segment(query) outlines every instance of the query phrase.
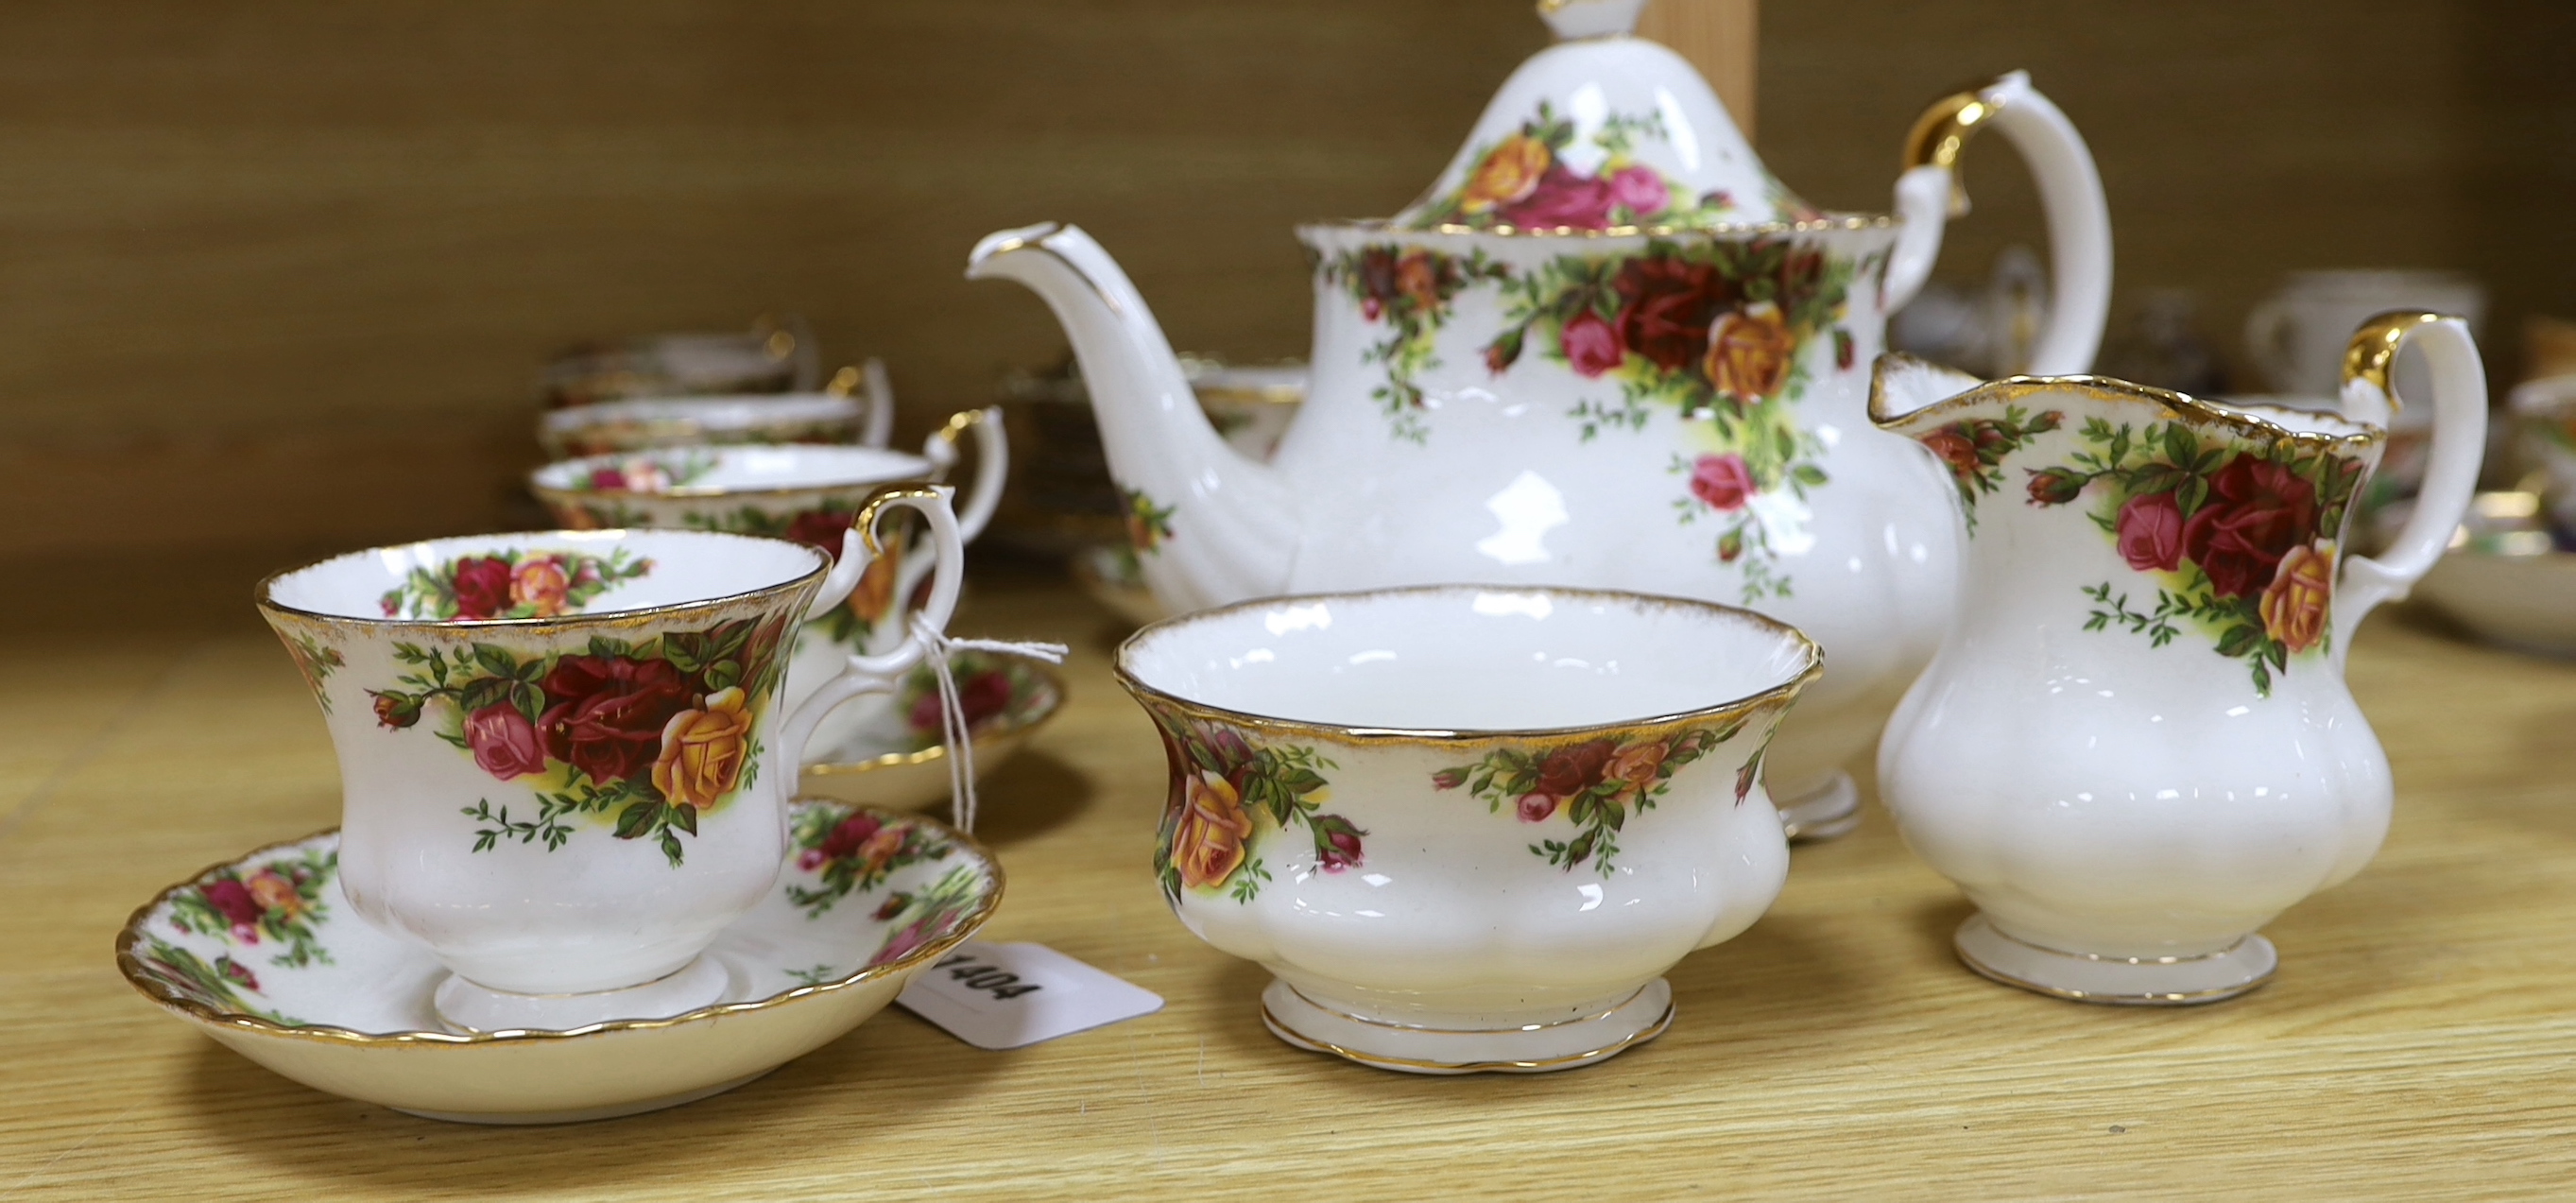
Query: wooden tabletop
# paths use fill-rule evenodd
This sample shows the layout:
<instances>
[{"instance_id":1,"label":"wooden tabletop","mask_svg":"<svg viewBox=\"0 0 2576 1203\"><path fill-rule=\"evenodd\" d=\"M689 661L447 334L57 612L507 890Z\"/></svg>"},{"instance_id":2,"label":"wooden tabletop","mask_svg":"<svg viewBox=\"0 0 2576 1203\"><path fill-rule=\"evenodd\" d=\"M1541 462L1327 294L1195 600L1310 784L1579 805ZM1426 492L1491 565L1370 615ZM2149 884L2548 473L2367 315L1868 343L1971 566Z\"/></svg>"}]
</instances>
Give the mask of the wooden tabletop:
<instances>
[{"instance_id":1,"label":"wooden tabletop","mask_svg":"<svg viewBox=\"0 0 2576 1203\"><path fill-rule=\"evenodd\" d=\"M1072 704L988 785L983 834L1007 864L1010 891L986 938L1041 941L1163 994L1160 1014L1010 1053L979 1052L897 1008L766 1078L716 1098L642 1117L550 1128L491 1129L427 1121L311 1091L255 1066L142 1000L115 973L109 944L131 908L199 865L336 823L338 783L329 744L297 674L246 604L252 565L59 562L7 574L0 627L0 907L22 944L0 964L0 1198L295 1199L1260 1198L1862 1196L1982 1198L2089 1195L2369 1198L2576 1190L2576 667L2484 650L2402 612L2375 619L2353 650L2352 684L2389 750L2400 794L2387 847L2357 880L2295 908L2267 929L2285 961L2274 983L2207 1009L2127 1010L2056 1002L1973 978L1952 959L1947 936L1967 911L1952 887L1909 857L1880 812L1845 841L1799 850L1785 894L1756 928L1671 973L1679 1018L1663 1039L1594 1068L1537 1077L1414 1078L1293 1051L1264 1032L1255 1005L1264 972L1202 946L1168 914L1147 869L1165 769L1149 723L1109 679L1110 620L1062 584L1025 572L979 578L958 633L1071 641Z\"/></svg>"}]
</instances>

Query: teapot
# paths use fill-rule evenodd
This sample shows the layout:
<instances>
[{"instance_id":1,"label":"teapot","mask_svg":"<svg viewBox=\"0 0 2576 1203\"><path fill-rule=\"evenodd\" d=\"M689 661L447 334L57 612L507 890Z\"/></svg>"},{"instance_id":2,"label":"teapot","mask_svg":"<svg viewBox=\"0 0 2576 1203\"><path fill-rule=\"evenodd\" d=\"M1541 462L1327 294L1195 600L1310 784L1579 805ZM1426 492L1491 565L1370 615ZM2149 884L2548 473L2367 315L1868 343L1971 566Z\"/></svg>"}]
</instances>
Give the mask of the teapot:
<instances>
[{"instance_id":1,"label":"teapot","mask_svg":"<svg viewBox=\"0 0 2576 1203\"><path fill-rule=\"evenodd\" d=\"M1957 545L1944 476L1920 450L1871 426L1864 412L1869 364L1882 348L1887 319L1929 276L1948 214L1965 209L1955 169L1963 145L1992 124L2033 166L2050 222L2056 306L2033 356L2039 371L2074 372L2090 366L2108 302L2111 244L2100 182L2080 134L2019 72L1936 102L1911 131L1893 216L1822 213L1771 177L1706 83L1677 53L1629 34L1643 0L1549 0L1539 8L1560 39L1511 75L1437 183L1393 219L1306 224L1316 302L1309 399L1266 465L1232 451L1208 424L1153 313L1111 257L1078 227L1049 223L991 234L972 250L967 276L1019 280L1050 304L1080 359L1145 583L1174 615L1254 597L1439 583L1616 588L1742 604L1803 629L1825 648L1826 672L1770 748L1768 769L1794 835L1812 838L1849 829L1859 800L1842 764L1863 751L1948 624Z\"/></svg>"},{"instance_id":2,"label":"teapot","mask_svg":"<svg viewBox=\"0 0 2576 1203\"><path fill-rule=\"evenodd\" d=\"M2471 499L2484 443L2486 395L2478 351L2461 318L2394 312L2367 321L2347 345L2341 415L2217 402L2096 377L2018 378L1988 383L1895 355L1882 361L1870 409L1876 423L1922 442L1950 469L1968 530L1955 627L1893 715L1879 748L1879 794L1914 852L1960 886L1979 909L1953 937L1963 962L1987 977L2069 999L2147 1005L2217 1001L2256 987L2273 973L2278 953L2256 930L2292 903L2351 877L2373 856L2388 828L2393 791L2387 759L2344 682L2345 659L2362 616L2399 596L2440 558ZM2384 454L2397 352L2419 342L2431 372L2432 436L2422 497L2388 551L2374 558L2343 556L2363 492Z\"/></svg>"}]
</instances>

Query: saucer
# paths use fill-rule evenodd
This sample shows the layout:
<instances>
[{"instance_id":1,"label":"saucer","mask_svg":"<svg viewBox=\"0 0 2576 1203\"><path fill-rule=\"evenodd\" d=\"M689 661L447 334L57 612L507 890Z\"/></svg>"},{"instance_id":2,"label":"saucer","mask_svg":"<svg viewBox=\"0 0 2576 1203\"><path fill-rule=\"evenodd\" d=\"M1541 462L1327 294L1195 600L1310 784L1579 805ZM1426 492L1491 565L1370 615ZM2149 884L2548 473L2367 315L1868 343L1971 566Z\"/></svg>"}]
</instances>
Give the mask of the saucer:
<instances>
[{"instance_id":1,"label":"saucer","mask_svg":"<svg viewBox=\"0 0 2576 1203\"><path fill-rule=\"evenodd\" d=\"M791 856L772 895L722 934L704 956L730 978L719 1003L677 1015L611 1021L565 1030L456 1035L434 1019L430 995L448 972L422 947L381 932L356 916L338 884L336 828L212 866L134 912L117 942L119 969L140 993L253 1061L307 1086L433 1119L492 1124L554 1123L614 1117L677 1105L731 1089L843 1035L891 1002L911 978L975 932L997 907L1004 885L999 865L973 840L925 818L800 799L791 806Z\"/></svg>"},{"instance_id":2,"label":"saucer","mask_svg":"<svg viewBox=\"0 0 2576 1203\"><path fill-rule=\"evenodd\" d=\"M2543 518L2541 496L2528 490L2479 493L2448 551L2415 586L2415 593L2485 641L2514 649L2558 656L2576 656L2576 553L2558 550Z\"/></svg>"},{"instance_id":3,"label":"saucer","mask_svg":"<svg viewBox=\"0 0 2576 1203\"><path fill-rule=\"evenodd\" d=\"M1125 622L1141 627L1169 616L1144 582L1134 552L1123 544L1090 546L1076 551L1070 562L1070 572L1077 586L1088 596Z\"/></svg>"},{"instance_id":4,"label":"saucer","mask_svg":"<svg viewBox=\"0 0 2576 1203\"><path fill-rule=\"evenodd\" d=\"M804 796L896 809L918 808L946 800L950 792L949 770L940 737L935 680L927 670L916 670L901 686L891 705L869 711L858 731L834 746L814 753L802 770L799 792ZM1068 687L1052 667L1022 659L965 651L952 656L952 669L970 727L976 775L979 781L1019 750L1031 735L1062 708Z\"/></svg>"}]
</instances>

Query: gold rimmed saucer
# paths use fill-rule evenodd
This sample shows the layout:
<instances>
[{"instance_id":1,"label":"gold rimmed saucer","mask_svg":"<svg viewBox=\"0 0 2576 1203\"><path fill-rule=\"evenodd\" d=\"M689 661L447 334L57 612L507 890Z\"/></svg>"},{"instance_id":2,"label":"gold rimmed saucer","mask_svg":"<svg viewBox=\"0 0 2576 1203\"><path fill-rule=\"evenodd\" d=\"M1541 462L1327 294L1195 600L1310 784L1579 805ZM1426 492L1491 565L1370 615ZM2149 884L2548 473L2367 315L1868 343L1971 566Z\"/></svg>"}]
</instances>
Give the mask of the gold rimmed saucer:
<instances>
[{"instance_id":1,"label":"gold rimmed saucer","mask_svg":"<svg viewBox=\"0 0 2576 1203\"><path fill-rule=\"evenodd\" d=\"M871 713L862 729L830 749L819 749L802 769L799 792L804 796L893 809L914 809L946 800L951 790L946 750L940 742L935 685L926 670L907 678L890 707ZM964 710L970 719L975 771L979 780L1017 752L1035 732L1063 708L1068 686L1060 673L1043 663L970 651L958 653L952 662Z\"/></svg>"},{"instance_id":2,"label":"gold rimmed saucer","mask_svg":"<svg viewBox=\"0 0 2576 1203\"><path fill-rule=\"evenodd\" d=\"M132 915L116 943L119 970L147 998L254 1061L304 1085L434 1119L501 1124L570 1122L638 1113L689 1102L745 1083L844 1034L889 1004L911 979L977 930L999 905L1004 880L998 862L970 838L922 816L803 799L792 806L790 857L770 895L707 950L731 980L719 1003L678 1015L617 1020L566 1030L457 1034L438 1024L430 993L447 972L424 948L382 932L357 917L339 888L336 829L265 848L216 865L164 891Z\"/></svg>"}]
</instances>

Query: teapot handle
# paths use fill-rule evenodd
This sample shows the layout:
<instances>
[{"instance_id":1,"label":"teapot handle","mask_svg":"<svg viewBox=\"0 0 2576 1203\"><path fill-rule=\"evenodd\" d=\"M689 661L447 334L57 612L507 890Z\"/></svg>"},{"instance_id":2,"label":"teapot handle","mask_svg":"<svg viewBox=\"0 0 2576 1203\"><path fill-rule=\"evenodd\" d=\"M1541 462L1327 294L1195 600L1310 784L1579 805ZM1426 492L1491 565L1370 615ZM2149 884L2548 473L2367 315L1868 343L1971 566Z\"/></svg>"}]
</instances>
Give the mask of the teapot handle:
<instances>
[{"instance_id":1,"label":"teapot handle","mask_svg":"<svg viewBox=\"0 0 2576 1203\"><path fill-rule=\"evenodd\" d=\"M2463 318L2397 310L2366 320L2349 341L2342 366L2342 400L2346 417L2385 427L2399 405L2392 385L2399 350L2420 338L2432 375L2434 413L2425 479L2410 517L2388 548L2377 557L2347 557L2334 604L2334 648L2340 657L2362 618L2379 603L2405 598L2412 584L2440 560L2471 503L2485 448L2487 393L2482 359Z\"/></svg>"},{"instance_id":2,"label":"teapot handle","mask_svg":"<svg viewBox=\"0 0 2576 1203\"><path fill-rule=\"evenodd\" d=\"M931 593L919 616L936 630L944 630L958 602L963 564L962 539L949 499L955 490L939 485L899 485L878 490L860 510L844 543L844 554L822 590L822 597L831 597L836 584L844 597L869 561L884 553L876 525L888 507L914 508L928 520L935 554ZM802 762L806 746L824 717L843 702L864 693L894 691L903 675L922 662L929 651L920 634L908 634L902 642L884 655L849 655L841 672L822 685L786 720L778 745L790 765ZM839 584L845 567L850 585Z\"/></svg>"},{"instance_id":3,"label":"teapot handle","mask_svg":"<svg viewBox=\"0 0 2576 1203\"><path fill-rule=\"evenodd\" d=\"M2025 158L2039 187L2049 230L2053 296L2048 322L2033 346L2030 372L2038 376L2087 373L2099 347L2108 310L2113 265L2110 223L2099 176L2084 140L2062 111L2032 87L2026 72L2013 71L1983 86L1938 100L1921 115L1908 138L1895 203L1904 224L1888 266L1882 291L1882 306L1891 313L1910 300L1926 280L1939 253L1945 220L1968 212L1967 195L1958 177L1958 156L1975 132L1990 123L1998 127Z\"/></svg>"}]
</instances>

